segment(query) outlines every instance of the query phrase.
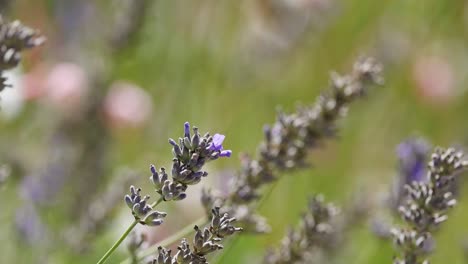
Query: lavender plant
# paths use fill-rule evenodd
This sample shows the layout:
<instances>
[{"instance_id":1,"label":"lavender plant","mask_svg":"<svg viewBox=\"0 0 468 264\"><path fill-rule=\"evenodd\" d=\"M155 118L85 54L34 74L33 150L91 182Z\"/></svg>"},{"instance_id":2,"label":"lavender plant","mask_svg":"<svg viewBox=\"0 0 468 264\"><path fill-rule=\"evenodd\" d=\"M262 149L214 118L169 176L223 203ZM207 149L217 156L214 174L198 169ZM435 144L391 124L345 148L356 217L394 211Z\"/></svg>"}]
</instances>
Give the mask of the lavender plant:
<instances>
[{"instance_id":1,"label":"lavender plant","mask_svg":"<svg viewBox=\"0 0 468 264\"><path fill-rule=\"evenodd\" d=\"M256 213L253 205L262 197L261 188L275 181L280 177L280 173L307 166L308 154L310 150L320 145L325 139L334 137L337 132L337 120L346 114L349 105L357 99L363 97L370 85L382 84L383 80L381 76L382 66L370 57L356 61L351 74L343 76L333 73L330 90L320 96L312 106L299 108L296 113L288 115L282 112L279 113L277 122L272 126L264 126L265 141L260 144L259 150L260 154L258 161L246 155L241 157L241 171L233 180L231 191L224 196L215 191L205 189L202 194L201 201L207 213L211 212L211 208L220 207L230 215L235 217L246 232L261 233L268 232L270 228L267 223L266 219ZM167 177L163 169L156 178L157 187L161 188L163 182ZM154 247L150 247L143 252L142 257L146 256L158 249ZM177 155L181 152L172 141L174 148L173 152ZM179 148L185 142L180 140ZM183 232L183 236L190 232ZM231 153L225 152L226 156Z\"/></svg>"},{"instance_id":2,"label":"lavender plant","mask_svg":"<svg viewBox=\"0 0 468 264\"><path fill-rule=\"evenodd\" d=\"M154 165L150 166L151 175L150 179L154 186L159 199L151 204L149 203L150 195L141 196L141 189L133 186L130 187L130 194L125 196L125 202L130 209L134 218L134 221L119 239L99 261L98 263L103 263L130 233L137 224L153 226L157 226L163 224L163 219L167 214L154 209L160 202L175 201L186 199L186 191L189 185L194 185L200 182L202 178L207 176L208 172L204 171L203 167L207 162L215 160L221 157L231 157L232 150L224 150L223 145L225 136L220 134L216 134L212 136L208 133L200 135L197 127L192 127L193 134L191 136L190 125L187 121L184 125L184 135L179 138L178 143L170 137L169 142L172 146L173 162L171 174L172 180L169 179L165 167L161 167L158 172ZM200 247L199 243L200 238L196 236L195 255L202 256L210 252L204 246L220 248L215 242L227 232L234 232L241 229L234 229L228 224L234 220L234 218L227 218L227 213L220 218L219 209L214 209L213 214L213 224L209 230L213 230L209 236L200 236L203 242Z\"/></svg>"},{"instance_id":3,"label":"lavender plant","mask_svg":"<svg viewBox=\"0 0 468 264\"><path fill-rule=\"evenodd\" d=\"M403 219L406 223L406 227L397 227L391 230L394 236L394 240L399 252L399 256L395 257L393 264L425 264L429 263L426 257L429 251L427 250L432 240L432 233L438 229L441 223L445 222L448 218L448 212L452 207L456 205L456 200L452 192L454 182L460 173L468 167L468 161L463 159L464 157L463 153L452 148L444 149L438 147L432 155L428 167L427 179L424 181L415 181L405 186L407 192L407 196L403 204L399 207L399 211Z\"/></svg>"},{"instance_id":4,"label":"lavender plant","mask_svg":"<svg viewBox=\"0 0 468 264\"><path fill-rule=\"evenodd\" d=\"M319 146L325 139L334 137L337 132L337 120L345 115L350 104L365 95L370 85L382 84L383 80L381 76L382 66L373 59L367 58L356 61L353 71L350 75L340 76L336 72L332 74L330 90L320 96L315 104L309 107L301 107L295 113L288 115L282 112L278 114L277 121L271 126L265 126L264 130L265 138L259 148L259 159L255 160L248 157L242 158L242 169L233 182L232 191L225 197L210 197L207 192L201 200L206 208L212 207L215 202L222 201L224 208L237 217L247 231L258 232L264 232L268 230L265 220L255 213L251 205L261 197L261 188L275 181L280 177L280 173L300 168L308 165L307 159L310 150Z\"/></svg>"},{"instance_id":5,"label":"lavender plant","mask_svg":"<svg viewBox=\"0 0 468 264\"><path fill-rule=\"evenodd\" d=\"M203 135L186 123L182 138L169 140L174 157L170 169L150 165L150 180L155 191L150 199L147 191L131 185L132 179L106 181L113 176L106 173L114 169L107 158L125 158L125 154L112 155L111 126L107 128L102 115L106 88L115 76L135 78L140 82L146 81L147 72L136 69L142 63L152 69L165 68L170 74L156 80L158 84L170 83L175 75L182 86L186 80L198 84L199 76L192 76L193 63L180 60L181 56L192 55L197 66L213 58L215 62L199 69L215 68L231 58L227 56L218 61L215 57L224 51L219 42L226 34L215 30L226 30L230 33L242 32L233 13L221 13L223 6L236 10L232 3L213 6L209 2L185 5L163 3L155 9L159 18L171 17L170 25L146 27L143 23L154 0L112 0L97 4L92 1L47 1L47 9L39 8L44 21L64 30L52 39L59 39L59 60L83 61L79 66L89 72L89 93L80 109L59 121L55 129L44 127L57 121L49 118L47 124L41 120L19 133L26 137L34 130L65 138L64 142L39 141L25 157L43 157L25 162L27 177L15 172L10 176L0 166L0 184L21 182L19 199L24 205L14 205L16 190L4 188L6 207L2 211L1 219L15 214L18 229L32 244L41 244L39 257L30 253L33 262L66 262L62 257L63 253L51 254L61 242L67 242L65 248L75 244L80 257L86 257L81 250L90 246L112 217L117 199L122 200L123 188L131 187L124 200L132 215L132 224L98 263L104 263L125 238L134 231L136 225L159 226L165 221L167 213L160 210L160 203L187 199L188 186L199 184L208 175L205 166L209 161L231 156L233 152L223 149L224 135ZM226 240L243 230L247 233L264 233L270 230L267 221L256 211L283 175L309 166L309 153L339 133L338 122L351 104L364 96L371 86L381 83L381 66L370 58L355 63L353 72L343 77L333 73L330 88L313 105L299 108L293 113L279 112L275 123L264 127L264 138L254 155L241 157L240 171L233 180L227 193L221 194L215 190L204 190L201 198L207 215L151 247L139 236L130 237L129 251L132 264L149 262L153 264L204 263L226 245ZM428 146L421 142L412 140L403 143L398 150L400 161L398 180L391 198L393 209L398 208L406 225L392 229L399 255L394 260L394 264L427 263L433 236L455 203L458 174L468 166L461 153L451 149L437 149L426 169ZM296 229L290 229L279 247L265 255L264 263L330 263L331 252L341 240L345 222L350 219L350 212L338 213L338 208L324 202L321 196L314 196ZM303 31L306 20L317 19L310 10L323 11L330 1L261 1L252 1L265 8L248 13L261 13L261 17L254 17L247 28L264 40L263 49L275 44L283 50L295 42L297 30ZM415 82L418 96L448 105L457 95L446 88L459 79L457 65L446 59L435 60L420 52L412 72ZM22 52L40 45L45 40L38 32L21 24L0 19L0 92L10 85L3 73L20 64ZM392 27L392 31L384 30L385 39L396 39L404 55L418 45L417 40L399 28ZM330 38L328 32L317 53L329 48L326 41L335 41L339 31L353 28L358 24L345 22L338 25ZM19 118L7 125L15 134L19 123L31 121L25 118L43 102L38 100L38 104L30 104ZM385 14L386 20L392 18L392 12L384 12L387 6L376 4L366 9L373 19ZM94 17L88 26L105 20L105 26L79 33L84 24L75 21ZM361 35L353 36L345 32L346 48L353 51ZM4 135L6 153L23 144ZM451 12L450 21L458 22L462 16L452 16L452 11L463 10L458 7L444 4L442 10ZM50 21L43 13L62 13L62 21ZM47 90L44 76L26 76L44 82L37 86ZM57 155L40 148L42 144L59 150ZM431 17L426 11L421 19L406 19L417 23ZM155 50L151 40L164 48L169 45L171 50ZM299 25L292 34L282 32L294 24ZM7 239L4 250L9 256L12 242ZM92 42L96 36L104 36L108 39L101 43ZM144 38L140 46L130 47L138 37ZM356 10L351 2L347 9L352 16ZM41 75L46 67L44 63L34 74ZM154 36L163 33L174 37L166 44L166 36ZM191 9L196 9L197 19L192 22ZM208 42L203 41L208 34L217 36ZM225 50L238 56L233 46ZM448 56L458 56L460 51L450 51ZM338 50L335 60L347 52ZM391 49L387 56L400 56ZM187 45L186 40L196 40L193 46ZM113 20L102 10L117 16ZM177 250L170 247L179 240ZM299 50L292 55L300 55L305 51ZM316 55L318 63L325 57ZM424 53L431 53L429 44ZM235 37L227 40L237 44ZM277 57L288 56L281 51ZM437 42L443 41L442 31ZM195 233L193 239L188 239L190 233ZM161 60L154 65L154 57ZM77 52L78 55L60 53ZM179 34L174 34L173 24ZM210 99L201 95L202 100ZM464 23L445 23L452 25Z\"/></svg>"}]
</instances>

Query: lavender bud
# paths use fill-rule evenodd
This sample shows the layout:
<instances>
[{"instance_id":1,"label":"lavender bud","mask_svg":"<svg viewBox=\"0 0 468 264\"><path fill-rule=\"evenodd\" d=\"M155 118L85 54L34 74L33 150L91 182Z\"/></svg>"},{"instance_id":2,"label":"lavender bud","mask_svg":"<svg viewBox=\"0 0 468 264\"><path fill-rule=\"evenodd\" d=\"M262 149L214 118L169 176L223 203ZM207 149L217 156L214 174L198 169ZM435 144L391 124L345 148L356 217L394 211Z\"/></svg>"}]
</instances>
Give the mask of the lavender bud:
<instances>
[{"instance_id":1,"label":"lavender bud","mask_svg":"<svg viewBox=\"0 0 468 264\"><path fill-rule=\"evenodd\" d=\"M162 223L162 218L166 217L166 213L162 212L155 211L147 202L150 197L148 196L141 197L140 193L142 189L138 188L138 189L131 185L130 190L130 195L125 195L125 201L128 207L132 210L132 214L136 220L140 223L145 225L158 225Z\"/></svg>"},{"instance_id":2,"label":"lavender bud","mask_svg":"<svg viewBox=\"0 0 468 264\"><path fill-rule=\"evenodd\" d=\"M169 143L173 146L173 154L175 158L180 158L182 156L182 152L179 145L172 139L169 139Z\"/></svg>"},{"instance_id":3,"label":"lavender bud","mask_svg":"<svg viewBox=\"0 0 468 264\"><path fill-rule=\"evenodd\" d=\"M162 224L163 222L162 218L164 218L167 214L163 212L154 211L150 213L143 219L143 222L147 225L152 226L156 226Z\"/></svg>"},{"instance_id":4,"label":"lavender bud","mask_svg":"<svg viewBox=\"0 0 468 264\"><path fill-rule=\"evenodd\" d=\"M189 150L192 150L192 145L189 137L185 137L183 142L185 147Z\"/></svg>"},{"instance_id":5,"label":"lavender bud","mask_svg":"<svg viewBox=\"0 0 468 264\"><path fill-rule=\"evenodd\" d=\"M210 230L211 233L221 238L234 234L235 232L239 232L243 230L243 229L239 227L235 227L230 224L237 220L234 218L229 218L229 215L226 213L222 215L220 215L220 207L216 207L212 209L212 216L213 214Z\"/></svg>"},{"instance_id":6,"label":"lavender bud","mask_svg":"<svg viewBox=\"0 0 468 264\"><path fill-rule=\"evenodd\" d=\"M152 175L150 178L151 181L155 187L155 188L158 192L162 187L164 183L168 178L168 176L164 168L162 168L160 169L160 173L157 172L155 166L151 164L150 168Z\"/></svg>"},{"instance_id":7,"label":"lavender bud","mask_svg":"<svg viewBox=\"0 0 468 264\"><path fill-rule=\"evenodd\" d=\"M192 149L192 150L196 150L194 149L198 148L200 141L200 137L198 133L198 128L194 127L193 128L194 134L191 141Z\"/></svg>"},{"instance_id":8,"label":"lavender bud","mask_svg":"<svg viewBox=\"0 0 468 264\"><path fill-rule=\"evenodd\" d=\"M168 180L166 180L161 190L161 194L164 200L164 201L168 201L175 200L173 201L181 200L186 198L185 189L186 191L186 186L183 185L179 183L171 182Z\"/></svg>"},{"instance_id":9,"label":"lavender bud","mask_svg":"<svg viewBox=\"0 0 468 264\"><path fill-rule=\"evenodd\" d=\"M191 135L190 137L190 126L189 122L185 122L184 125L184 138L186 138L190 139Z\"/></svg>"}]
</instances>

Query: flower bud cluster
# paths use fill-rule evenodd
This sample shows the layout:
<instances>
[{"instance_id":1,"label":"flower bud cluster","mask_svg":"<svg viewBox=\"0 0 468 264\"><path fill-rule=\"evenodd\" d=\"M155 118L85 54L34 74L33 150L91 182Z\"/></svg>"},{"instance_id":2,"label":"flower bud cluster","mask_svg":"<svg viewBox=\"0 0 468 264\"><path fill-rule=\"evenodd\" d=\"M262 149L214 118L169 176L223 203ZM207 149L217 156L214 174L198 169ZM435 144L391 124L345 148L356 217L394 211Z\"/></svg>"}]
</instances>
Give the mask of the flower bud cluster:
<instances>
[{"instance_id":1,"label":"flower bud cluster","mask_svg":"<svg viewBox=\"0 0 468 264\"><path fill-rule=\"evenodd\" d=\"M400 256L395 258L394 263L396 264L403 263L414 264L429 263L424 256L430 251L425 249L431 244L432 238L431 232L435 231L439 225L448 219L447 213L449 209L456 205L456 200L452 192L456 177L468 166L468 162L463 159L463 153L459 152L452 148L444 149L438 148L432 155L428 165L427 181L419 182L414 181L410 184L406 185L407 194L406 201L398 208L403 220L409 225L405 228L394 228L392 231L395 243L400 251Z\"/></svg>"},{"instance_id":2,"label":"flower bud cluster","mask_svg":"<svg viewBox=\"0 0 468 264\"><path fill-rule=\"evenodd\" d=\"M149 203L148 205L149 196L142 197L140 193L142 189L131 186L130 189L130 195L125 195L125 201L128 207L132 210L132 214L139 223L143 225L156 226L163 224L163 219L166 215L166 213L153 210L153 208Z\"/></svg>"},{"instance_id":3,"label":"flower bud cluster","mask_svg":"<svg viewBox=\"0 0 468 264\"><path fill-rule=\"evenodd\" d=\"M236 221L236 219L231 217L226 213L222 214L219 207L217 207L212 209L212 218L210 226L203 229L201 229L197 226L194 227L196 233L195 234L192 247L189 244L186 239L183 239L178 247L177 253L173 256L171 254L171 250L167 250L162 247L158 247L158 254L152 263L155 264L207 264L206 255L216 251L222 249L221 241L225 238L230 236L238 232L242 231L242 228L233 226L232 223Z\"/></svg>"},{"instance_id":4,"label":"flower bud cluster","mask_svg":"<svg viewBox=\"0 0 468 264\"><path fill-rule=\"evenodd\" d=\"M332 204L326 204L321 196L315 196L309 200L308 210L303 216L301 220L300 227L296 230L291 229L283 240L281 246L277 251L271 250L267 253L264 259L264 263L273 264L300 263L323 263L316 258L321 255L321 251L331 247L335 244L337 231L336 226L337 217L339 210Z\"/></svg>"},{"instance_id":5,"label":"flower bud cluster","mask_svg":"<svg viewBox=\"0 0 468 264\"><path fill-rule=\"evenodd\" d=\"M186 190L189 185L193 185L199 183L202 177L206 177L208 173L202 170L204 165L211 160L215 160L221 157L231 157L232 150L224 150L222 144L226 136L219 134L212 136L208 133L203 136L199 134L197 127L192 127L193 135L191 135L190 126L187 121L184 125L184 136L179 139L179 143L176 143L174 139L169 139L174 157L172 171L172 179L171 181L165 168L156 169L154 165L150 166L151 175L150 179L154 186L156 191L160 196L159 200L156 204L162 201L176 201L186 198ZM127 205L132 211L133 217L142 224L151 225L159 225L163 222L162 218L167 214L153 210L153 206L148 203L149 196L142 197L140 194L141 190L131 186L130 188L131 194L125 196L125 201Z\"/></svg>"},{"instance_id":6,"label":"flower bud cluster","mask_svg":"<svg viewBox=\"0 0 468 264\"><path fill-rule=\"evenodd\" d=\"M279 172L295 169L307 165L308 154L311 149L318 146L325 139L335 136L337 131L336 121L346 114L348 106L366 93L370 85L382 83L381 72L383 67L372 59L368 58L358 61L355 65L352 73L344 76L332 75L331 86L328 92L320 96L314 105L308 107L304 107L289 115L279 113L277 120L272 126L266 126L264 130L265 138L259 149L260 155L258 161L245 156L242 160L242 169L235 179L230 193L224 198L225 204L223 208L235 216L246 230L260 232L267 230L263 224L258 225L251 219L254 214L256 220L265 222L262 217L256 215L254 208L250 208L261 196L260 191L261 187L276 180ZM246 208L250 212L242 216L235 214L240 211L244 212ZM203 205L208 208L213 205L207 202ZM204 201L212 201L216 198L209 199L205 197ZM237 210L241 205L244 210Z\"/></svg>"},{"instance_id":7,"label":"flower bud cluster","mask_svg":"<svg viewBox=\"0 0 468 264\"><path fill-rule=\"evenodd\" d=\"M160 194L164 201L177 200L183 200L186 196L185 191L189 185L194 185L200 182L202 178L207 176L208 172L202 170L204 165L208 162L223 157L231 157L232 150L224 150L222 144L226 136L220 134L216 134L212 136L207 132L204 136L200 135L197 127L192 127L193 134L191 136L190 125L187 121L184 125L184 136L178 139L178 144L174 139L169 139L169 142L172 146L172 151L174 156L172 169L171 173L172 177L172 181L170 180L165 168L160 168L159 172L153 164L150 168L152 174L150 179L155 187L156 192Z\"/></svg>"},{"instance_id":8,"label":"flower bud cluster","mask_svg":"<svg viewBox=\"0 0 468 264\"><path fill-rule=\"evenodd\" d=\"M5 21L0 16L0 73L3 73L3 71L11 69L17 66L21 59L21 52L24 50L33 48L42 44L46 39L38 33L40 32L23 25L17 20L9 23ZM0 76L0 92L7 86L5 76Z\"/></svg>"}]
</instances>

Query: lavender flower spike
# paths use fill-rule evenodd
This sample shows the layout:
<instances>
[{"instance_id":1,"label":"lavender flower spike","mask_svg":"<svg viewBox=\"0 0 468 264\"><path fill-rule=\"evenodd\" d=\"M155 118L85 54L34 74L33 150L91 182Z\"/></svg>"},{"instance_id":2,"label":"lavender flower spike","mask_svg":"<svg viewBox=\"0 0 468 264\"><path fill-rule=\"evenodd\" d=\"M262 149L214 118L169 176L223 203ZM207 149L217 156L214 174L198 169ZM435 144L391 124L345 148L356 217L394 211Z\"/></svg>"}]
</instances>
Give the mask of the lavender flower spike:
<instances>
[{"instance_id":1,"label":"lavender flower spike","mask_svg":"<svg viewBox=\"0 0 468 264\"><path fill-rule=\"evenodd\" d=\"M215 160L221 157L229 157L233 154L231 150L223 150L222 144L226 136L219 134L212 136L208 133L200 135L197 127L190 127L190 122L184 122L184 136L179 138L178 141L170 138L169 143L172 147L173 157L173 164L171 172L172 180L168 179L169 175L163 167L157 170L155 166L150 165L151 175L150 179L154 186L157 193L161 195L163 201L181 200L186 197L185 191L189 185L194 185L200 182L202 178L207 176L208 172L204 171L203 167L207 162ZM189 133L191 128L194 133Z\"/></svg>"},{"instance_id":2,"label":"lavender flower spike","mask_svg":"<svg viewBox=\"0 0 468 264\"><path fill-rule=\"evenodd\" d=\"M444 149L438 148L432 155L428 167L427 180L423 182L416 182L406 185L407 196L404 202L398 208L399 212L406 223L406 227L397 227L392 229L394 240L400 255L394 258L394 264L425 264L429 263L426 257L429 252L425 249L432 244L433 232L439 228L440 224L448 219L448 211L456 205L456 199L451 191L459 174L468 168L468 162L464 157L463 153L452 148Z\"/></svg>"}]
</instances>

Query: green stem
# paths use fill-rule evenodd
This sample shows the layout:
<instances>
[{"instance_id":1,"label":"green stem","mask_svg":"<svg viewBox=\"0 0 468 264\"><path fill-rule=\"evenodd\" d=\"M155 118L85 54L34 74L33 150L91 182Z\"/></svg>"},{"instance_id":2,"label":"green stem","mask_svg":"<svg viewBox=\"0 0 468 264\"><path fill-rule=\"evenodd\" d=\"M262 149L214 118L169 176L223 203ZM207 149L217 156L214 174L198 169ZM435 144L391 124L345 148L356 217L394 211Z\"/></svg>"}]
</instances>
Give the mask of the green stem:
<instances>
[{"instance_id":1,"label":"green stem","mask_svg":"<svg viewBox=\"0 0 468 264\"><path fill-rule=\"evenodd\" d=\"M136 220L127 228L127 229L121 237L116 242L105 254L97 263L98 264L100 264L105 263L105 262L110 256L118 247L129 234L138 223L140 221ZM152 204L151 205L152 208L156 207L158 205L163 201L163 197L160 197L157 201Z\"/></svg>"},{"instance_id":2,"label":"green stem","mask_svg":"<svg viewBox=\"0 0 468 264\"><path fill-rule=\"evenodd\" d=\"M100 264L105 263L105 262L110 256L118 247L129 234L138 223L138 222L136 219L127 229L124 233L114 244L104 255L97 263L98 264Z\"/></svg>"},{"instance_id":3,"label":"green stem","mask_svg":"<svg viewBox=\"0 0 468 264\"><path fill-rule=\"evenodd\" d=\"M157 201L152 204L151 205L152 208L156 207L158 205L163 201L163 197L161 196Z\"/></svg>"},{"instance_id":4,"label":"green stem","mask_svg":"<svg viewBox=\"0 0 468 264\"><path fill-rule=\"evenodd\" d=\"M200 226L202 226L208 223L208 221L205 216L198 219L194 222L188 225L176 233L170 236L158 243L142 251L137 260L141 260L157 252L158 247L163 246L161 247L166 247L178 241L184 237L194 232L194 227L195 225ZM121 264L127 264L131 263L131 259L127 259L123 261L122 260Z\"/></svg>"}]
</instances>

